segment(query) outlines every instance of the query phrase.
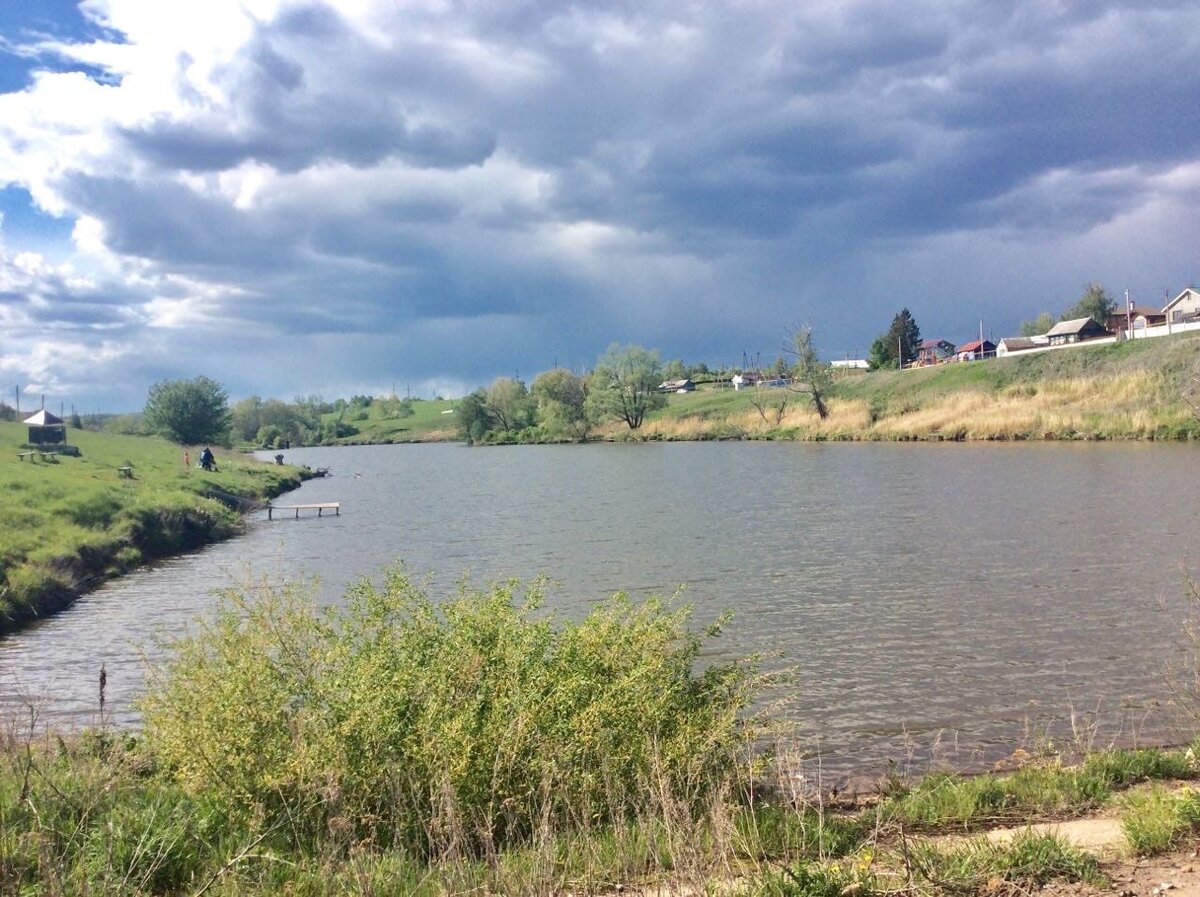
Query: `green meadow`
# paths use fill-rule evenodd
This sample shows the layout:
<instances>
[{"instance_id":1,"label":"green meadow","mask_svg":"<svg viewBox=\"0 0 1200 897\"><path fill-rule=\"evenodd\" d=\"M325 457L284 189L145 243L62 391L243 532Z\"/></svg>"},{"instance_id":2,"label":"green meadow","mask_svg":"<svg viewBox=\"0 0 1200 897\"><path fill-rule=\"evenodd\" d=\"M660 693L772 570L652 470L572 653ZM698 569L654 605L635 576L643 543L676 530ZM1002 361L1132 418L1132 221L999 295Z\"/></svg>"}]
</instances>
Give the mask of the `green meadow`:
<instances>
[{"instance_id":1,"label":"green meadow","mask_svg":"<svg viewBox=\"0 0 1200 897\"><path fill-rule=\"evenodd\" d=\"M366 407L352 407L342 411L328 412L322 415L322 423L328 425L340 422L352 429L353 433L332 439L329 443L340 445L408 443L415 442L452 441L456 439L456 424L452 410L459 404L454 399L413 400L410 405L413 413L407 416L396 416L390 410L387 403L377 401Z\"/></svg>"},{"instance_id":2,"label":"green meadow","mask_svg":"<svg viewBox=\"0 0 1200 897\"><path fill-rule=\"evenodd\" d=\"M67 605L81 590L152 559L191 549L240 531L240 509L300 485L302 473L294 468L263 464L241 456L218 453L219 472L207 473L194 468L198 450L190 450L192 467L184 467L183 449L160 438L116 435L68 429L68 442L81 450L79 458L63 455L50 459L18 459L28 429L19 423L0 423L0 633L16 628L24 622ZM132 467L132 477L121 476L121 467Z\"/></svg>"}]
</instances>

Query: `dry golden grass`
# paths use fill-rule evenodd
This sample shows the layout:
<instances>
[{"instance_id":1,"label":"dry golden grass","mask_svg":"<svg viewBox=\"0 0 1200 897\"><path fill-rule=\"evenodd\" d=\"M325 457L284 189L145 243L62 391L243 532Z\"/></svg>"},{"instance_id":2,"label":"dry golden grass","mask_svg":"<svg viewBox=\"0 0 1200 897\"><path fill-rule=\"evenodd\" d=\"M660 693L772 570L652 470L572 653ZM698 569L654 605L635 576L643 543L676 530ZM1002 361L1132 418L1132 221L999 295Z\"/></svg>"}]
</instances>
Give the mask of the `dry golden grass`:
<instances>
[{"instance_id":1,"label":"dry golden grass","mask_svg":"<svg viewBox=\"0 0 1200 897\"><path fill-rule=\"evenodd\" d=\"M881 418L871 430L877 439L913 439L936 435L961 439L1060 438L1068 435L1137 438L1151 436L1164 425L1179 425L1189 416L1182 409L1163 408L1169 385L1157 372L1139 371L1122 376L1078 377L1045 382L1036 389L1023 384L994 393L975 390L947 395L925 406Z\"/></svg>"},{"instance_id":2,"label":"dry golden grass","mask_svg":"<svg viewBox=\"0 0 1200 897\"><path fill-rule=\"evenodd\" d=\"M804 440L906 440L934 438L976 440L1090 438L1149 438L1166 433L1182 433L1195 426L1193 412L1180 400L1176 385L1162 371L1145 369L1013 384L1002 389L966 388L950 393L927 395L907 391L876 399L833 399L827 419L819 419L805 396L794 396L778 417L769 407L765 415L747 405L735 406L725 414L689 415L654 418L632 433L621 421L600 426L594 433L600 439L675 440L790 438Z\"/></svg>"}]
</instances>

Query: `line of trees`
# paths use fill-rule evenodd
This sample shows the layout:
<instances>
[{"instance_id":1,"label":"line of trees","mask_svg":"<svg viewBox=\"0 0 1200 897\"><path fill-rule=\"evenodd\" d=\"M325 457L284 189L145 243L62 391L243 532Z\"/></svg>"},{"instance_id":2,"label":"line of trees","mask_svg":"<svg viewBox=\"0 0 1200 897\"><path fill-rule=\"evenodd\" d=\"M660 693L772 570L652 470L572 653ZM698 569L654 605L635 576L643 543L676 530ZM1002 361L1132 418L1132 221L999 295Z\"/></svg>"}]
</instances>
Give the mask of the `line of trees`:
<instances>
[{"instance_id":1,"label":"line of trees","mask_svg":"<svg viewBox=\"0 0 1200 897\"><path fill-rule=\"evenodd\" d=\"M470 443L585 440L596 426L607 421L623 421L631 431L639 429L650 413L666 405L663 383L673 380L727 380L734 371L711 371L704 363L688 366L678 359L664 364L657 350L612 343L586 376L559 367L538 375L530 388L518 378L501 377L461 399L456 417L460 437ZM188 380L164 380L151 387L142 416L112 422L128 431L160 434L182 444L250 444L267 448L325 443L358 433L353 423L370 418L401 418L412 415L414 399L382 398L360 395L327 403L318 395L301 396L292 402L250 396L230 406L226 389L210 378L201 376ZM769 397L777 424L792 399L788 393L805 392L820 417L828 415L827 394L832 381L829 365L819 360L809 327L795 328L784 352L770 370L772 375L790 384L787 390ZM756 390L752 401L767 420L765 391Z\"/></svg>"},{"instance_id":2,"label":"line of trees","mask_svg":"<svg viewBox=\"0 0 1200 897\"><path fill-rule=\"evenodd\" d=\"M1088 284L1080 298L1063 312L1057 320L1050 314L1045 311L1033 319L1021 322L1020 335L1026 337L1039 336L1044 334L1058 322L1086 318L1090 318L1102 326L1107 326L1108 319L1116 309L1117 303L1100 283L1093 282Z\"/></svg>"},{"instance_id":3,"label":"line of trees","mask_svg":"<svg viewBox=\"0 0 1200 897\"><path fill-rule=\"evenodd\" d=\"M457 420L460 437L471 443L538 441L583 441L597 424L610 420L622 420L632 430L639 429L648 413L664 406L667 400L658 387L668 378L658 352L634 345L624 346L614 343L599 359L593 371L582 376L561 367L539 374L528 389L522 380L503 377L465 397L457 407Z\"/></svg>"},{"instance_id":4,"label":"line of trees","mask_svg":"<svg viewBox=\"0 0 1200 897\"><path fill-rule=\"evenodd\" d=\"M327 443L357 433L354 423L373 417L384 419L401 419L415 414L414 405L419 399L360 395L328 402L318 395L299 396L292 402L251 396L230 406L225 388L206 376L190 379L164 380L151 387L143 414L118 417L107 424L110 430L143 435L152 434L162 435L181 444L248 444L266 448Z\"/></svg>"}]
</instances>

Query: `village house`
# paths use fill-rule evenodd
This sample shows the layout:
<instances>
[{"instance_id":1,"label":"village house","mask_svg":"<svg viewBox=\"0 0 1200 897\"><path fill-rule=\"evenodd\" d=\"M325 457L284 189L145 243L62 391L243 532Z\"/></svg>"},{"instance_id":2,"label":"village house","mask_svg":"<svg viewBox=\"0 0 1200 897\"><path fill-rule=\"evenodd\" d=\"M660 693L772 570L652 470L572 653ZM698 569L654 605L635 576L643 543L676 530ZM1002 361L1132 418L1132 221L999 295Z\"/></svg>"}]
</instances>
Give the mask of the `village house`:
<instances>
[{"instance_id":1,"label":"village house","mask_svg":"<svg viewBox=\"0 0 1200 897\"><path fill-rule=\"evenodd\" d=\"M1200 290L1190 287L1184 290L1164 307L1162 313L1165 317L1166 322L1174 324L1179 323L1189 323L1200 319Z\"/></svg>"},{"instance_id":2,"label":"village house","mask_svg":"<svg viewBox=\"0 0 1200 897\"><path fill-rule=\"evenodd\" d=\"M1061 321L1048 331L1046 336L1050 345L1062 345L1102 337L1110 336L1110 332L1090 317Z\"/></svg>"},{"instance_id":3,"label":"village house","mask_svg":"<svg viewBox=\"0 0 1200 897\"><path fill-rule=\"evenodd\" d=\"M1001 339L996 348L996 356L1001 357L1016 353L1046 346L1048 342L1044 339L1038 340L1028 337L1007 337Z\"/></svg>"},{"instance_id":4,"label":"village house","mask_svg":"<svg viewBox=\"0 0 1200 897\"><path fill-rule=\"evenodd\" d=\"M974 340L957 347L956 356L959 361L970 361L994 357L996 353L996 345L990 341L986 340Z\"/></svg>"},{"instance_id":5,"label":"village house","mask_svg":"<svg viewBox=\"0 0 1200 897\"><path fill-rule=\"evenodd\" d=\"M1143 330L1147 327L1158 326L1166 323L1167 315L1165 311L1151 306L1135 305L1131 309L1121 308L1111 313L1106 320L1107 330L1112 333L1127 333L1130 329L1137 330Z\"/></svg>"},{"instance_id":6,"label":"village house","mask_svg":"<svg viewBox=\"0 0 1200 897\"><path fill-rule=\"evenodd\" d=\"M659 385L658 389L663 392L687 393L695 390L695 384L691 379L685 378L665 381Z\"/></svg>"},{"instance_id":7,"label":"village house","mask_svg":"<svg viewBox=\"0 0 1200 897\"><path fill-rule=\"evenodd\" d=\"M920 344L916 361L916 365L928 365L939 364L952 358L955 353L955 345L946 340L942 339L926 339Z\"/></svg>"}]
</instances>

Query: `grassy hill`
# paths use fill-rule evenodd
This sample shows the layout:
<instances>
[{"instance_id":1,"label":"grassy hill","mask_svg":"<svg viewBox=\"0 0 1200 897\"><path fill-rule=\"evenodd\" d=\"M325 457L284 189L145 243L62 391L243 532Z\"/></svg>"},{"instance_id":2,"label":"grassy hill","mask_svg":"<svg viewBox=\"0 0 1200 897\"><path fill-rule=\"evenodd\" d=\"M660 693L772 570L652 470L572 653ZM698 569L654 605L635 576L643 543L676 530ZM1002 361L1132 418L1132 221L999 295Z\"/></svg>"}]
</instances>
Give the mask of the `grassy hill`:
<instances>
[{"instance_id":1,"label":"grassy hill","mask_svg":"<svg viewBox=\"0 0 1200 897\"><path fill-rule=\"evenodd\" d=\"M457 438L455 420L451 410L457 405L457 401L436 399L432 400L415 400L410 404L414 414L406 417L389 416L386 403L376 402L364 408L352 408L344 412L329 412L322 416L323 423L330 424L341 420L357 432L336 439L333 443L341 445L451 441Z\"/></svg>"},{"instance_id":2,"label":"grassy hill","mask_svg":"<svg viewBox=\"0 0 1200 897\"><path fill-rule=\"evenodd\" d=\"M671 396L668 407L651 418L637 434L622 432L623 426L608 425L601 431L606 437L656 439L764 438L867 440L947 439L1187 439L1200 437L1200 423L1183 393L1194 390L1200 355L1200 333L1187 333L1170 337L1048 352L907 371L852 372L838 380L831 394L830 416L822 422L811 409L805 395L773 390L706 390Z\"/></svg>"},{"instance_id":3,"label":"grassy hill","mask_svg":"<svg viewBox=\"0 0 1200 897\"><path fill-rule=\"evenodd\" d=\"M81 449L80 457L60 456L52 460L18 460L28 429L17 423L0 423L0 634L68 604L83 589L145 561L192 548L237 532L241 524L235 508L299 486L300 474L296 469L263 464L238 456L218 456L219 474L184 468L182 449L162 439L67 430L69 442ZM117 468L133 466L133 477L122 478ZM198 452L191 450L193 466Z\"/></svg>"}]
</instances>

